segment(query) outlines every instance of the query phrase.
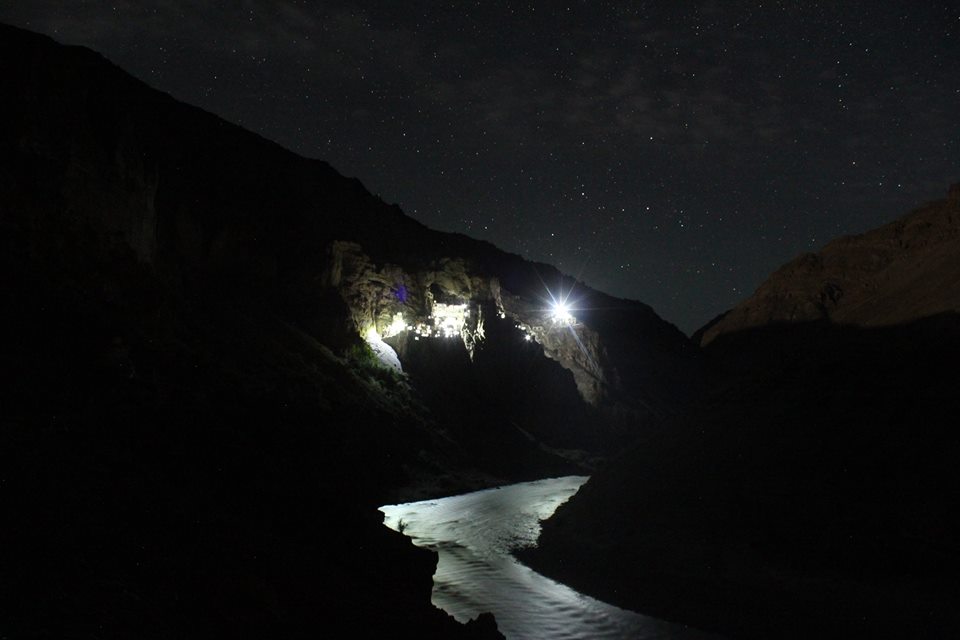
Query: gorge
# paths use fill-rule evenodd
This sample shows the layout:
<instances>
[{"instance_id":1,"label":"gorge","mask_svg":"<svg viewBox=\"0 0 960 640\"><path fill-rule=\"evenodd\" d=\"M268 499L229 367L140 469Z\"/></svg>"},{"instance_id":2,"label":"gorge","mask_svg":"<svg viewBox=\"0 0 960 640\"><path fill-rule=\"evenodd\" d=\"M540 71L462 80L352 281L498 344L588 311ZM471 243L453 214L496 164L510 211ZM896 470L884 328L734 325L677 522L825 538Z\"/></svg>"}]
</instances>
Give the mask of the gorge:
<instances>
[{"instance_id":1,"label":"gorge","mask_svg":"<svg viewBox=\"0 0 960 640\"><path fill-rule=\"evenodd\" d=\"M327 632L371 634L412 627L426 636L493 635L491 620L463 628L429 605L430 558L381 526L375 509L381 504L589 470L659 416L679 410L702 378L696 346L644 304L610 297L556 271L466 237L429 230L318 160L309 160L147 87L89 50L0 25L0 73L6 98L0 105L0 232L4 278L3 449L13 458L4 481L16 498L9 519L24 525L4 531L4 609L15 613L6 626L13 636L176 633L203 630L220 635ZM551 309L550 295L570 300L571 311ZM339 513L340 525L329 527L323 513Z\"/></svg>"},{"instance_id":2,"label":"gorge","mask_svg":"<svg viewBox=\"0 0 960 640\"><path fill-rule=\"evenodd\" d=\"M957 631L958 443L960 328L960 190L873 231L841 239L787 263L741 303L688 337L644 303L608 295L557 269L462 235L429 229L321 160L304 158L234 124L151 88L92 51L0 24L0 269L3 275L0 442L6 526L0 528L0 637L475 637L951 637ZM464 566L488 577L480 604L450 597L452 616L434 606L447 578Z\"/></svg>"}]
</instances>

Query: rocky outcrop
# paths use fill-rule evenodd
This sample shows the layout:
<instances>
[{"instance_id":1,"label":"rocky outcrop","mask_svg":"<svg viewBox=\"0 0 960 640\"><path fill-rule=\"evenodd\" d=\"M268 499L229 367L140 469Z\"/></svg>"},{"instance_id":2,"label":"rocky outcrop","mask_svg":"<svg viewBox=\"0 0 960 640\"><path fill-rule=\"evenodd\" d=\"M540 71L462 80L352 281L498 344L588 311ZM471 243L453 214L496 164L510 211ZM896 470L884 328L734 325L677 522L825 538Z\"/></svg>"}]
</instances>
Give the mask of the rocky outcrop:
<instances>
[{"instance_id":1,"label":"rocky outcrop","mask_svg":"<svg viewBox=\"0 0 960 640\"><path fill-rule=\"evenodd\" d=\"M571 372L578 390L585 401L597 406L606 398L617 378L616 368L611 364L604 344L596 330L577 319L578 310L573 309L568 317L557 317L553 310L542 304L534 304L506 291L503 300L503 314L515 322L518 329L543 348L544 354Z\"/></svg>"},{"instance_id":2,"label":"rocky outcrop","mask_svg":"<svg viewBox=\"0 0 960 640\"><path fill-rule=\"evenodd\" d=\"M366 335L371 331L388 339L409 331L417 340L458 337L471 357L485 337L484 318L509 319L522 337L541 347L544 354L572 373L577 389L584 400L595 407L606 398L609 377L614 377L598 333L574 317L557 319L552 309L503 290L497 277L479 274L476 267L459 258L444 258L413 271L391 264L376 265L358 243L336 241L330 245L330 264L323 277L324 284L336 290L349 308L354 326L359 335Z\"/></svg>"},{"instance_id":3,"label":"rocky outcrop","mask_svg":"<svg viewBox=\"0 0 960 640\"><path fill-rule=\"evenodd\" d=\"M794 323L821 320L864 327L894 325L938 314L960 311L960 263L955 259L960 251L960 201L958 186L954 185L947 200L931 203L881 228L860 235L836 239L819 252L803 255L779 269L747 299L702 333L702 344L707 344L721 335L774 323Z\"/></svg>"},{"instance_id":4,"label":"rocky outcrop","mask_svg":"<svg viewBox=\"0 0 960 640\"><path fill-rule=\"evenodd\" d=\"M501 308L497 278L469 274L463 259L445 258L415 271L408 271L397 265L387 264L376 266L358 243L335 241L330 245L330 264L323 278L324 283L337 291L349 309L355 329L361 337L372 331L383 337L390 338L402 332L410 331L423 338L460 338L471 357L478 341L483 340L483 322L482 309L486 307Z\"/></svg>"}]
</instances>

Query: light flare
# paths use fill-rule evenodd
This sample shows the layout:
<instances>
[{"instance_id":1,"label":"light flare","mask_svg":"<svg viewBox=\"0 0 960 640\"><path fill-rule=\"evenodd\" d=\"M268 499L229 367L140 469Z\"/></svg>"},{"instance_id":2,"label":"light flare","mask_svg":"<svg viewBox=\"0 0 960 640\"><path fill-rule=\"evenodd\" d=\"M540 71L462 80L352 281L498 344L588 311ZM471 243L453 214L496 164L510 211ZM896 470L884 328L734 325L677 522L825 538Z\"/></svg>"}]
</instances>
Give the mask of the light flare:
<instances>
[{"instance_id":1,"label":"light flare","mask_svg":"<svg viewBox=\"0 0 960 640\"><path fill-rule=\"evenodd\" d=\"M551 315L552 319L558 323L567 324L574 323L575 319L565 301L557 301L552 304Z\"/></svg>"}]
</instances>

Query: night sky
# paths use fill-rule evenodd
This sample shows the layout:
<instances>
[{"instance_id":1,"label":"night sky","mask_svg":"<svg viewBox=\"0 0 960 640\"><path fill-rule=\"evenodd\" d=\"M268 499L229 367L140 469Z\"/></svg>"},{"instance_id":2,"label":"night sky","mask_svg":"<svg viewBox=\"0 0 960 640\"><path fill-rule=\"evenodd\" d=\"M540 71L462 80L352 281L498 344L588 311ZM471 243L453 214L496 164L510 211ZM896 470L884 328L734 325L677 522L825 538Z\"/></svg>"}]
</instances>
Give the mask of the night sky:
<instances>
[{"instance_id":1,"label":"night sky","mask_svg":"<svg viewBox=\"0 0 960 640\"><path fill-rule=\"evenodd\" d=\"M0 3L0 20L47 34L64 43L89 45L146 82L310 157L322 158L429 226L468 234L533 259L548 262L611 294L642 300L688 333L746 296L778 265L839 235L860 232L889 221L924 201L943 197L950 182L960 181L960 4L936 2L661 2L441 3L411 1L361 4L269 0L136 2L10 0Z\"/></svg>"}]
</instances>

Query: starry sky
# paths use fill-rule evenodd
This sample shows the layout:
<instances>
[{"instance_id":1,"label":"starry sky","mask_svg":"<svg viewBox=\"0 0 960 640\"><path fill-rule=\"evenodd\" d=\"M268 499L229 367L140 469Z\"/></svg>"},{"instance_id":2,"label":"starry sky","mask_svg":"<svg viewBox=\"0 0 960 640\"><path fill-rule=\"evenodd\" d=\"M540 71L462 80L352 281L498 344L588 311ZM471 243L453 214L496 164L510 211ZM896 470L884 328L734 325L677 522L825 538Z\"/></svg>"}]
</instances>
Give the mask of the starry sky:
<instances>
[{"instance_id":1,"label":"starry sky","mask_svg":"<svg viewBox=\"0 0 960 640\"><path fill-rule=\"evenodd\" d=\"M0 20L50 35L63 43L88 45L149 84L310 157L321 158L429 226L491 241L503 249L556 265L594 287L651 304L659 314L688 333L747 296L779 265L840 235L861 232L891 220L923 202L944 196L949 183L960 180L960 4L928 0L852 2L781 1L635 2L303 2L278 0L190 1L2 0Z\"/></svg>"}]
</instances>

